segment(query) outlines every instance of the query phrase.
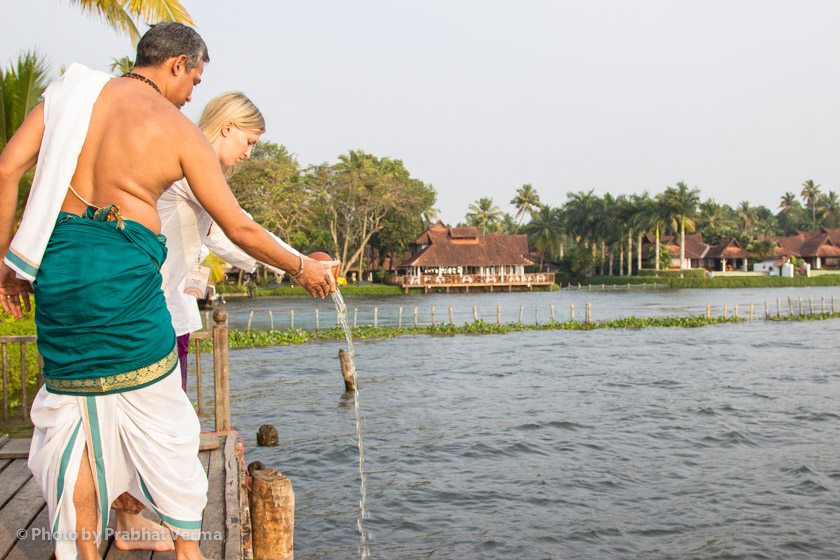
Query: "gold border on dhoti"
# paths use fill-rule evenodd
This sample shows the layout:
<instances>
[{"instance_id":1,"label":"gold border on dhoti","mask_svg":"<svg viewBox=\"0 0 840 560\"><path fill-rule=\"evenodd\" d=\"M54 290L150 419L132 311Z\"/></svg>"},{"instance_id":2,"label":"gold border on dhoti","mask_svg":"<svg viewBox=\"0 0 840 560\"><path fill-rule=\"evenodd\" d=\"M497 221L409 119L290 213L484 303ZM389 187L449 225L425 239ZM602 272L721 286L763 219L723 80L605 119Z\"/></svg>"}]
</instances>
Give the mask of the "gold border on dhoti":
<instances>
[{"instance_id":1,"label":"gold border on dhoti","mask_svg":"<svg viewBox=\"0 0 840 560\"><path fill-rule=\"evenodd\" d=\"M177 345L168 355L153 364L125 372L100 377L77 379L45 378L45 385L49 391L65 394L97 394L117 392L128 389L137 388L148 384L167 374L173 370L178 361Z\"/></svg>"}]
</instances>

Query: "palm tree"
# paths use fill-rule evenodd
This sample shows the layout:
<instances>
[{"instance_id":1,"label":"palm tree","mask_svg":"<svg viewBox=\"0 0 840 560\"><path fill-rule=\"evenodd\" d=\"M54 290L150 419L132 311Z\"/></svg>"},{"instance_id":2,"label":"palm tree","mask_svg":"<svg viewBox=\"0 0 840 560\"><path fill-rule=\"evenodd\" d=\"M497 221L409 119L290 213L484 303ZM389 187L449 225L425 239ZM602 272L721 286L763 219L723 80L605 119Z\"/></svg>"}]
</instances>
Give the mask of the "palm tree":
<instances>
[{"instance_id":1,"label":"palm tree","mask_svg":"<svg viewBox=\"0 0 840 560\"><path fill-rule=\"evenodd\" d=\"M645 234L656 228L657 232L657 243L658 241L658 235L659 219L657 203L646 191L641 195L632 195L631 198L633 207L633 211L630 221L632 228L637 234L637 271L641 270L642 266L642 252L643 238Z\"/></svg>"},{"instance_id":2,"label":"palm tree","mask_svg":"<svg viewBox=\"0 0 840 560\"><path fill-rule=\"evenodd\" d=\"M806 205L811 207L812 211L812 228L816 230L816 207L822 195L820 191L820 185L816 185L813 180L809 179L803 183L802 187L801 196Z\"/></svg>"},{"instance_id":3,"label":"palm tree","mask_svg":"<svg viewBox=\"0 0 840 560\"><path fill-rule=\"evenodd\" d=\"M466 223L471 226L476 227L480 230L483 235L490 231L495 231L502 221L503 215L501 211L493 202L492 198L488 197L483 197L468 207L469 211L466 215Z\"/></svg>"},{"instance_id":4,"label":"palm tree","mask_svg":"<svg viewBox=\"0 0 840 560\"><path fill-rule=\"evenodd\" d=\"M13 65L4 70L0 69L0 151L4 148L6 143L16 131L30 111L39 103L48 82L47 77L48 67L46 62L36 51L29 51L20 55Z\"/></svg>"},{"instance_id":5,"label":"palm tree","mask_svg":"<svg viewBox=\"0 0 840 560\"><path fill-rule=\"evenodd\" d=\"M521 223L526 213L533 217L535 211L543 206L538 195L532 185L528 183L517 189L515 197L509 202L518 209L514 217Z\"/></svg>"},{"instance_id":6,"label":"palm tree","mask_svg":"<svg viewBox=\"0 0 840 560\"><path fill-rule=\"evenodd\" d=\"M742 201L738 206L736 210L739 222L740 236L743 241L747 241L752 235L752 231L755 226L758 219L757 209L751 206L748 201Z\"/></svg>"},{"instance_id":7,"label":"palm tree","mask_svg":"<svg viewBox=\"0 0 840 560\"><path fill-rule=\"evenodd\" d=\"M782 196L781 201L779 207L782 214L787 214L791 212L798 204L795 193L788 191Z\"/></svg>"},{"instance_id":8,"label":"palm tree","mask_svg":"<svg viewBox=\"0 0 840 560\"><path fill-rule=\"evenodd\" d=\"M694 223L692 219L696 212L697 206L699 202L699 190L696 188L691 189L683 182L678 182L675 187L668 187L663 194L663 199L665 204L674 220L678 221L680 233L680 270L686 269L685 254L685 232L687 224L690 230L694 230Z\"/></svg>"},{"instance_id":9,"label":"palm tree","mask_svg":"<svg viewBox=\"0 0 840 560\"><path fill-rule=\"evenodd\" d=\"M132 70L134 65L134 61L128 56L124 56L119 58L113 58L109 68L111 72L117 75L122 75L127 73Z\"/></svg>"},{"instance_id":10,"label":"palm tree","mask_svg":"<svg viewBox=\"0 0 840 560\"><path fill-rule=\"evenodd\" d=\"M194 22L186 10L178 0L71 0L71 3L77 5L86 14L100 17L108 25L117 31L128 34L134 44L140 40L140 34L137 28L138 21L145 23L151 23L163 21L174 21L194 26Z\"/></svg>"},{"instance_id":11,"label":"palm tree","mask_svg":"<svg viewBox=\"0 0 840 560\"><path fill-rule=\"evenodd\" d=\"M546 254L550 256L555 256L559 253L563 235L563 227L562 214L559 208L554 208L547 206L541 206L537 212L533 215L531 220L525 227L525 232L528 236L530 244L534 246L541 256L540 261L540 271L543 271L543 265Z\"/></svg>"},{"instance_id":12,"label":"palm tree","mask_svg":"<svg viewBox=\"0 0 840 560\"><path fill-rule=\"evenodd\" d=\"M840 216L840 198L835 191L829 191L828 194L823 196L820 210L821 212L821 219L825 224L827 221L830 226L837 226L837 217Z\"/></svg>"}]
</instances>

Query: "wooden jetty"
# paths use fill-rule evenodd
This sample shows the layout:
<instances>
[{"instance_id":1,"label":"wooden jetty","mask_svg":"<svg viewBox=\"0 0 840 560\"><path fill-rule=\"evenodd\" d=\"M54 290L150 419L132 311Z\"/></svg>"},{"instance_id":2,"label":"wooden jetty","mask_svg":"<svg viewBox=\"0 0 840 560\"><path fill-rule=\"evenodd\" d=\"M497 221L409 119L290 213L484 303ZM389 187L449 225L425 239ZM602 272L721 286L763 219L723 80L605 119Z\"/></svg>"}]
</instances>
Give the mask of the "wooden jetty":
<instances>
[{"instance_id":1,"label":"wooden jetty","mask_svg":"<svg viewBox=\"0 0 840 560\"><path fill-rule=\"evenodd\" d=\"M213 341L214 371L214 410L216 431L202 434L199 458L208 475L208 502L203 514L201 551L209 558L225 560L253 560L252 531L243 443L237 440L237 434L231 431L230 414L227 314L218 310L214 315L213 331L198 333L195 339L197 385L201 387L201 365L200 340L209 338ZM49 559L53 553L53 542L40 536L48 534L48 511L39 489L27 466L30 439L0 436L0 560ZM32 357L34 336L0 337L0 360L2 364L3 421L28 424L28 405L35 395L27 395L25 381L14 401L10 396L9 354L15 354L24 370L27 366L27 346ZM163 553L147 551L126 552L117 550L112 538L101 544L100 553L104 560L175 560L174 552ZM274 525L269 522L259 525L262 532L270 531ZM198 389L198 410L203 410L203 394ZM23 402L16 414L9 402ZM37 367L40 379L41 364L39 358L36 366L29 364L30 374L33 367ZM292 546L291 533L287 538L289 551ZM25 380L27 374L23 371L18 379ZM293 520L293 511L284 513ZM154 513L144 512L154 519ZM277 504L267 504L268 509Z\"/></svg>"}]
</instances>

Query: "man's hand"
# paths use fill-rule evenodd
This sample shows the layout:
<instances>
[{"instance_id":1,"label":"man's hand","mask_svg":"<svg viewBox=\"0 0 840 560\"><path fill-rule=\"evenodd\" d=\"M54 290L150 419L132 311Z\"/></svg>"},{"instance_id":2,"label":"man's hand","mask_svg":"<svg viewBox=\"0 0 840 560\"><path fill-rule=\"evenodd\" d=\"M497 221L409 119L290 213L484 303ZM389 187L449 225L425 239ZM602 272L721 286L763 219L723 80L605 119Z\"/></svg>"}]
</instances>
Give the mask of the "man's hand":
<instances>
[{"instance_id":1,"label":"man's hand","mask_svg":"<svg viewBox=\"0 0 840 560\"><path fill-rule=\"evenodd\" d=\"M14 270L10 268L7 264L3 263L0 267L0 300L4 311L19 319L23 316L21 305L21 300L26 311L31 311L31 306L29 294L33 291L30 283L25 280L18 279Z\"/></svg>"},{"instance_id":2,"label":"man's hand","mask_svg":"<svg viewBox=\"0 0 840 560\"><path fill-rule=\"evenodd\" d=\"M336 281L332 271L337 261L321 261L303 256L304 268L303 273L294 280L314 297L318 297L323 298L336 290Z\"/></svg>"}]
</instances>

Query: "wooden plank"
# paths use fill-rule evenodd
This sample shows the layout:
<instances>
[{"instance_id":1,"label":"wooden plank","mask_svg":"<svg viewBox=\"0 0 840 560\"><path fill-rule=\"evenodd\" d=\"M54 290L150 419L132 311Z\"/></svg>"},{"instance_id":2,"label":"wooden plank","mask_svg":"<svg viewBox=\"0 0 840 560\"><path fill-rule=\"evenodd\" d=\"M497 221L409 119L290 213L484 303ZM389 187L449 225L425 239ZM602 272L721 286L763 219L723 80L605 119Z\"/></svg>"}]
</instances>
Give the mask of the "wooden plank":
<instances>
[{"instance_id":1,"label":"wooden plank","mask_svg":"<svg viewBox=\"0 0 840 560\"><path fill-rule=\"evenodd\" d=\"M28 532L27 538L22 540L18 540L14 547L5 560L41 560L50 558L54 551L54 544L51 539L46 536L49 535L49 514L48 509L45 504L40 512L30 524L27 528Z\"/></svg>"},{"instance_id":2,"label":"wooden plank","mask_svg":"<svg viewBox=\"0 0 840 560\"><path fill-rule=\"evenodd\" d=\"M225 518L226 522L224 550L224 560L239 560L242 556L241 510L239 500L239 468L236 450L236 435L228 434L225 439L224 452L225 485L224 489L226 513Z\"/></svg>"},{"instance_id":3,"label":"wooden plank","mask_svg":"<svg viewBox=\"0 0 840 560\"><path fill-rule=\"evenodd\" d=\"M224 536L225 523L224 484L224 461L222 449L217 449L209 452L208 487L208 500L203 514L202 531L208 536L220 531ZM201 542L201 551L206 557L216 559L222 557L223 539L206 539Z\"/></svg>"},{"instance_id":4,"label":"wooden plank","mask_svg":"<svg viewBox=\"0 0 840 560\"><path fill-rule=\"evenodd\" d=\"M238 468L239 488L240 517L241 521L242 555L242 560L253 560L253 553L251 541L251 526L249 502L247 486L247 475L244 454L244 446L242 442L237 442L236 445Z\"/></svg>"},{"instance_id":5,"label":"wooden plank","mask_svg":"<svg viewBox=\"0 0 840 560\"><path fill-rule=\"evenodd\" d=\"M0 449L0 459L24 459L28 458L30 446L31 446L31 438L22 438L18 439L12 439L1 448Z\"/></svg>"},{"instance_id":6,"label":"wooden plank","mask_svg":"<svg viewBox=\"0 0 840 560\"><path fill-rule=\"evenodd\" d=\"M44 506L44 502L39 489L34 479L30 478L27 482L0 511L0 558L5 557L17 543L17 534L19 530L28 526Z\"/></svg>"},{"instance_id":7,"label":"wooden plank","mask_svg":"<svg viewBox=\"0 0 840 560\"><path fill-rule=\"evenodd\" d=\"M19 489L32 477L26 461L18 459L13 461L9 466L0 473L0 507L10 500Z\"/></svg>"},{"instance_id":8,"label":"wooden plank","mask_svg":"<svg viewBox=\"0 0 840 560\"><path fill-rule=\"evenodd\" d=\"M213 433L200 433L200 442L199 451L207 451L219 448L220 444L220 435Z\"/></svg>"},{"instance_id":9,"label":"wooden plank","mask_svg":"<svg viewBox=\"0 0 840 560\"><path fill-rule=\"evenodd\" d=\"M9 437L7 435L3 434L4 435L0 435L0 448L1 448L9 441Z\"/></svg>"}]
</instances>

